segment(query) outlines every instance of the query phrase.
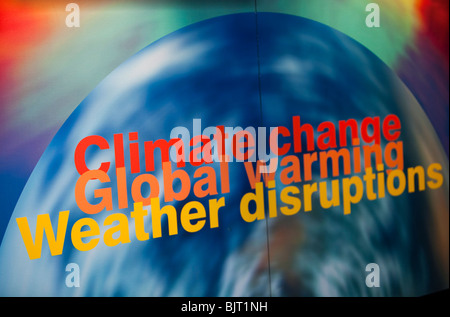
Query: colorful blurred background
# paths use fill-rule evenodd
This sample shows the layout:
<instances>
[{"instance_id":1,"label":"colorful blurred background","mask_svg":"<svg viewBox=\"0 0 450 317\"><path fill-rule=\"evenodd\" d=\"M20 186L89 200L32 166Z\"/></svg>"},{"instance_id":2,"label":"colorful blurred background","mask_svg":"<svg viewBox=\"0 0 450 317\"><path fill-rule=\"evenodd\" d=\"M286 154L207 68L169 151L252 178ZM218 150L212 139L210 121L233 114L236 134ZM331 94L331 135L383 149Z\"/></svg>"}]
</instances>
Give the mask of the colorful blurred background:
<instances>
[{"instance_id":1,"label":"colorful blurred background","mask_svg":"<svg viewBox=\"0 0 450 317\"><path fill-rule=\"evenodd\" d=\"M0 222L0 238L4 235L7 225L24 186L45 149L64 122L85 97L112 71L131 56L159 38L190 24L222 15L247 12L273 12L290 14L314 20L339 30L364 45L390 67L407 86L417 99L433 126L448 158L449 74L449 0L379 0L375 1L357 0L282 0L278 1L264 0L232 1L228 0L206 1L85 1L76 1L81 11L81 28L69 28L65 25L67 1L1 1L0 6L0 197L2 203ZM381 10L381 26L377 28L366 28L366 4L376 2Z\"/></svg>"}]
</instances>

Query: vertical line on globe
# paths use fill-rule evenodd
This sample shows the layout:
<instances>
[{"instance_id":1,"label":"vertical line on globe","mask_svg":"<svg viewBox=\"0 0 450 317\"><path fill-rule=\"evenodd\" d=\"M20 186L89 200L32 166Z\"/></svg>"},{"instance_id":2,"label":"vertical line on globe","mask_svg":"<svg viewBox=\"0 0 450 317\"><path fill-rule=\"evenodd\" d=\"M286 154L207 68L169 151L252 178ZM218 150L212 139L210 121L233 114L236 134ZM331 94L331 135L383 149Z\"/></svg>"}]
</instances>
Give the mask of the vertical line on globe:
<instances>
[{"instance_id":1,"label":"vertical line on globe","mask_svg":"<svg viewBox=\"0 0 450 317\"><path fill-rule=\"evenodd\" d=\"M255 27L256 42L257 58L258 80L259 103L260 107L260 121L262 127L263 125L263 114L262 103L261 82L260 59L259 38L258 23L257 0L254 0L255 16L255 23L256 29ZM266 237L267 257L268 269L269 291L269 296L272 297L271 278L270 252L269 241L269 233L268 218L266 215L265 219L266 225Z\"/></svg>"}]
</instances>

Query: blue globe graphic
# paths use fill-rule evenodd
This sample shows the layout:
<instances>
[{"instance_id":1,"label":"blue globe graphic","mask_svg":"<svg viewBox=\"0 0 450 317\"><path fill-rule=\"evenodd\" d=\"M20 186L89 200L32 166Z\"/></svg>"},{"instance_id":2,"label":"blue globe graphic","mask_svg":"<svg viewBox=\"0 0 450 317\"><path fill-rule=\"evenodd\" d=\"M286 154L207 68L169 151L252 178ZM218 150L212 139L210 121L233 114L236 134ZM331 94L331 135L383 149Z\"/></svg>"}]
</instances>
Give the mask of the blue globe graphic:
<instances>
[{"instance_id":1,"label":"blue globe graphic","mask_svg":"<svg viewBox=\"0 0 450 317\"><path fill-rule=\"evenodd\" d=\"M0 295L5 296L417 296L448 287L448 280L440 266L442 254L434 229L435 224L448 214L448 160L428 120L417 101L390 69L362 45L332 28L304 18L272 13L246 13L220 17L200 22L179 30L153 43L126 61L104 79L74 111L51 142L35 168L15 208L0 250ZM226 205L219 213L219 228L205 228L195 233L186 232L180 227L177 235L142 241L136 239L132 220L129 227L131 243L110 247L101 242L92 251L80 252L71 244L70 229L78 219L86 217L75 202L74 189L79 176L74 164L74 152L78 142L88 135L101 135L112 145L115 133L139 132L139 141L169 139L172 128L185 127L192 132L194 119L200 119L202 127L290 127L292 116L301 116L302 121L315 126L324 121L334 122L354 118L359 122L367 116L383 117L392 113L401 119L405 167L438 163L443 165L445 179L442 188L370 201L364 199L352 208L352 214L344 216L340 207L321 210L317 199L313 200L313 211L247 223L241 217L239 211L240 198L251 189L242 163L229 164L230 193L226 195ZM62 210L70 210L63 255L51 256L44 237L41 259L29 260L15 218L27 216L33 233L37 214L49 213L53 224ZM93 149L86 153L87 165L94 167L105 161L114 162L114 151ZM368 288L365 283L365 268L368 263L377 263L381 271L381 288ZM81 274L80 287L68 288L65 283L67 263L78 263ZM91 215L100 225L109 214L120 212L129 216L133 202L128 194L129 209L119 209L115 201L113 210ZM197 200L207 206L209 198L199 199L191 193L185 202L170 202L178 210L186 201ZM187 164L184 170L192 176L197 168ZM108 173L112 184L117 180L112 167ZM219 164L213 163L216 175L220 175ZM313 180L319 181L318 170L314 170ZM117 188L112 185L112 196L117 198ZM162 173L157 169L153 174L160 180ZM127 155L124 161L128 169L130 163ZM162 164L156 156L155 166ZM141 162L146 161L141 150ZM125 153L130 150L126 141Z\"/></svg>"}]
</instances>

